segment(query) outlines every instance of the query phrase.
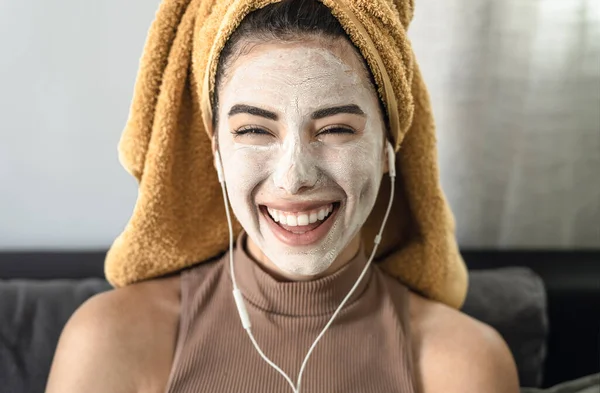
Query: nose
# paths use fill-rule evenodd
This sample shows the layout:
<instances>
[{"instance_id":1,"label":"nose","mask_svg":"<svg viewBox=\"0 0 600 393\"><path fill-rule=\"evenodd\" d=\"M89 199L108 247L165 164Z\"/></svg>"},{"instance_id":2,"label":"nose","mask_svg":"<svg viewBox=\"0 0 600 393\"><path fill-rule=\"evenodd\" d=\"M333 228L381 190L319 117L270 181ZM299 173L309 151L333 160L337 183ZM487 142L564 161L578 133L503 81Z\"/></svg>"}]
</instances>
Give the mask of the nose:
<instances>
[{"instance_id":1,"label":"nose","mask_svg":"<svg viewBox=\"0 0 600 393\"><path fill-rule=\"evenodd\" d=\"M314 187L318 179L318 172L315 160L308 151L297 144L295 144L284 151L277 165L277 168L274 173L274 178L275 186L285 191L290 194L297 194Z\"/></svg>"}]
</instances>

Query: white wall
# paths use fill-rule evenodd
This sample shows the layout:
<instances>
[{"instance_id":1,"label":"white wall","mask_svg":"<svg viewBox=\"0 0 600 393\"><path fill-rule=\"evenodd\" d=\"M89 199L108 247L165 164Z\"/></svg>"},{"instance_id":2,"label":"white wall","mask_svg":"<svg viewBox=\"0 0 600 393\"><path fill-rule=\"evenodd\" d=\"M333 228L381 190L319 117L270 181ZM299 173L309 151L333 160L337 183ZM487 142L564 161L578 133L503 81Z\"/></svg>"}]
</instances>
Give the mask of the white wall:
<instances>
[{"instance_id":1,"label":"white wall","mask_svg":"<svg viewBox=\"0 0 600 393\"><path fill-rule=\"evenodd\" d=\"M118 161L116 146L127 117L138 65L146 34L160 1L120 0L87 1L71 0L41 1L0 0L0 172L0 249L59 249L106 248L119 233L131 214L136 195L136 182L121 167Z\"/></svg>"},{"instance_id":2,"label":"white wall","mask_svg":"<svg viewBox=\"0 0 600 393\"><path fill-rule=\"evenodd\" d=\"M542 247L549 248L600 247L600 25L600 9L596 0L447 0L417 0L415 20L410 32L432 98L438 126L442 181L458 222L457 232L460 244L473 247ZM136 197L136 182L119 165L116 147L127 118L138 65L146 34L160 1L0 0L0 201L0 249L80 249L107 248L129 219Z\"/></svg>"},{"instance_id":3,"label":"white wall","mask_svg":"<svg viewBox=\"0 0 600 393\"><path fill-rule=\"evenodd\" d=\"M458 243L467 247L518 248L600 248L600 0L416 0L415 17L410 33L415 51L430 91L438 132L442 184L456 216Z\"/></svg>"}]
</instances>

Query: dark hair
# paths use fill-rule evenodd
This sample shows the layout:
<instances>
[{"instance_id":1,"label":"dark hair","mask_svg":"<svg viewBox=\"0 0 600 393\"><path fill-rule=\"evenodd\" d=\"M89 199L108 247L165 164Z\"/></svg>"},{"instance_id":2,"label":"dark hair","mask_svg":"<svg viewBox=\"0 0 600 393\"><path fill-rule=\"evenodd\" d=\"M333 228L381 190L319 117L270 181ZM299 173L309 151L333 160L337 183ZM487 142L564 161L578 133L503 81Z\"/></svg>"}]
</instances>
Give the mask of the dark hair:
<instances>
[{"instance_id":1,"label":"dark hair","mask_svg":"<svg viewBox=\"0 0 600 393\"><path fill-rule=\"evenodd\" d=\"M247 44L274 41L280 41L291 42L308 37L337 39L341 38L346 39L355 49L362 60L359 51L346 34L344 29L328 8L317 0L283 0L277 3L270 4L247 15L230 37L220 54L217 69L215 84L215 90L211 102L213 110L213 130L217 128L218 108L218 89L225 73L227 66L233 59L234 55L238 56L251 49L252 45L241 46L244 40L251 40ZM372 85L376 86L372 74L363 58L364 64ZM387 116L382 103L379 98L380 107L387 127Z\"/></svg>"}]
</instances>

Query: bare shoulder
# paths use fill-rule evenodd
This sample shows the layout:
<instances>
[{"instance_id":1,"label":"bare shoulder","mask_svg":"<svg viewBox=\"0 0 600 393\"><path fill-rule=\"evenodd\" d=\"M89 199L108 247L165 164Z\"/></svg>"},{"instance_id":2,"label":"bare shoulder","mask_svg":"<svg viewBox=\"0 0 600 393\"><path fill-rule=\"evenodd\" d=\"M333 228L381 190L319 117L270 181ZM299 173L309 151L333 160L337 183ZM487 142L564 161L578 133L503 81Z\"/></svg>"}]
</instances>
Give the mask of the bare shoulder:
<instances>
[{"instance_id":1,"label":"bare shoulder","mask_svg":"<svg viewBox=\"0 0 600 393\"><path fill-rule=\"evenodd\" d=\"M457 310L438 302L433 301L411 292L410 305L411 325L416 368L421 376L421 392L426 393L453 392L472 393L486 392L491 393L519 393L518 377L514 360L506 343L495 329Z\"/></svg>"},{"instance_id":2,"label":"bare shoulder","mask_svg":"<svg viewBox=\"0 0 600 393\"><path fill-rule=\"evenodd\" d=\"M99 294L89 299L75 312L66 325L61 335L52 366L46 393L96 392L158 392L165 387L160 385L166 382L172 361L177 334L180 298L179 275L167 278L155 279Z\"/></svg>"}]
</instances>

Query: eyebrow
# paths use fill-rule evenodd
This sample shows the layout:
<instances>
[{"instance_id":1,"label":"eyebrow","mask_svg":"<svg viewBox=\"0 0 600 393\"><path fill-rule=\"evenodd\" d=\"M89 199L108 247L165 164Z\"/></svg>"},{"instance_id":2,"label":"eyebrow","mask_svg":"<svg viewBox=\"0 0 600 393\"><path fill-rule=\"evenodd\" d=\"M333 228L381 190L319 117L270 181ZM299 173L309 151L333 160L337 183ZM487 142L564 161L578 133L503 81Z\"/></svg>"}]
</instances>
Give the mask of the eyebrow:
<instances>
[{"instance_id":1,"label":"eyebrow","mask_svg":"<svg viewBox=\"0 0 600 393\"><path fill-rule=\"evenodd\" d=\"M349 105L345 105L320 109L312 113L311 118L315 120L324 118L342 113L356 114L361 116L365 116L364 111L357 105L351 104ZM230 110L227 117L231 117L235 115L244 113L265 118L276 121L280 118L276 113L264 109L249 105L239 104L235 104Z\"/></svg>"},{"instance_id":2,"label":"eyebrow","mask_svg":"<svg viewBox=\"0 0 600 393\"><path fill-rule=\"evenodd\" d=\"M342 113L357 114L362 116L366 116L364 112L359 106L354 104L349 104L351 105L346 105L326 108L320 109L312 113L311 117L313 120L320 119Z\"/></svg>"},{"instance_id":3,"label":"eyebrow","mask_svg":"<svg viewBox=\"0 0 600 393\"><path fill-rule=\"evenodd\" d=\"M246 113L251 115L263 117L272 120L277 121L279 117L276 113L263 109L249 105L237 104L232 107L228 114L228 118L237 114Z\"/></svg>"}]
</instances>

